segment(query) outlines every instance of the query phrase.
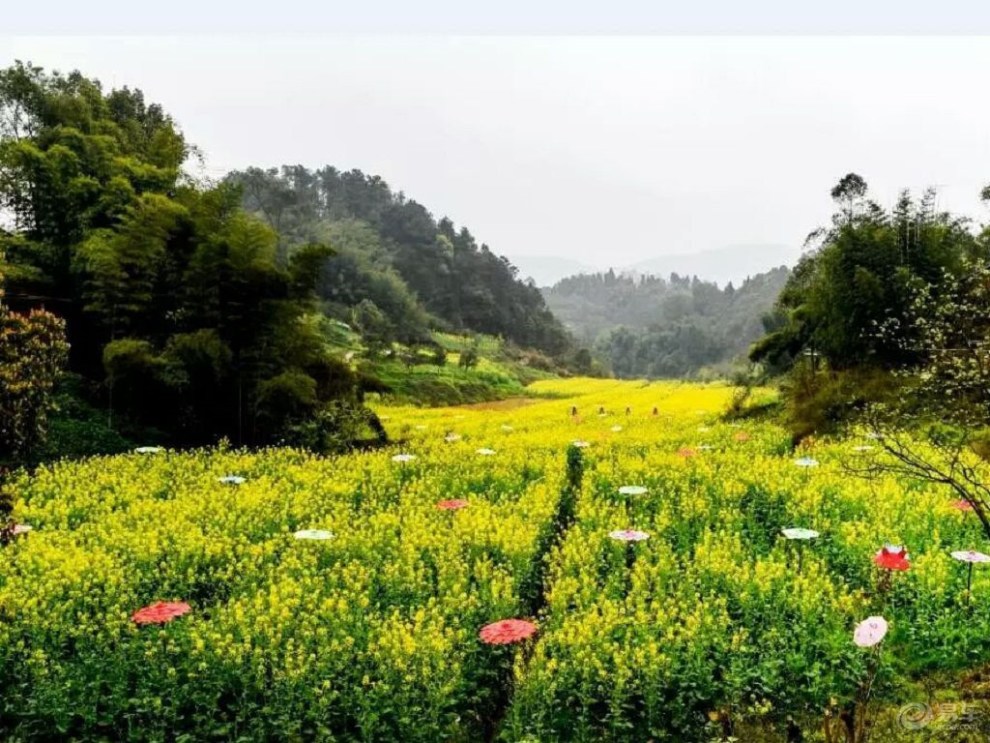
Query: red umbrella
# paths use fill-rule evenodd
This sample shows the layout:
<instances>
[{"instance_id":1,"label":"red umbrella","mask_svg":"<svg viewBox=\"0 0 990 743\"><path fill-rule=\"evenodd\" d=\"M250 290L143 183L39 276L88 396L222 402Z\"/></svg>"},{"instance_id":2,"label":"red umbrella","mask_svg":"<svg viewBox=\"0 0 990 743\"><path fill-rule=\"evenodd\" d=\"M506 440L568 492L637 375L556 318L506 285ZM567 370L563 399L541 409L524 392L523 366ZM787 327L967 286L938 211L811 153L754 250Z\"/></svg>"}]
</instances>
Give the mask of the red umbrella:
<instances>
[{"instance_id":1,"label":"red umbrella","mask_svg":"<svg viewBox=\"0 0 990 743\"><path fill-rule=\"evenodd\" d=\"M905 571L909 569L910 565L906 548L901 546L886 545L874 556L874 562L882 569L894 571Z\"/></svg>"},{"instance_id":2,"label":"red umbrella","mask_svg":"<svg viewBox=\"0 0 990 743\"><path fill-rule=\"evenodd\" d=\"M455 511L468 506L468 501L463 499L453 499L449 500L445 500L439 501L436 505L437 508L442 510Z\"/></svg>"},{"instance_id":3,"label":"red umbrella","mask_svg":"<svg viewBox=\"0 0 990 743\"><path fill-rule=\"evenodd\" d=\"M135 612L131 618L138 625L153 624L165 624L191 611L190 604L183 602L157 602Z\"/></svg>"},{"instance_id":4,"label":"red umbrella","mask_svg":"<svg viewBox=\"0 0 990 743\"><path fill-rule=\"evenodd\" d=\"M487 625L480 630L479 635L481 641L487 644L495 644L500 645L516 643L528 639L537 632L537 626L533 623L526 620L516 619L505 619Z\"/></svg>"}]
</instances>

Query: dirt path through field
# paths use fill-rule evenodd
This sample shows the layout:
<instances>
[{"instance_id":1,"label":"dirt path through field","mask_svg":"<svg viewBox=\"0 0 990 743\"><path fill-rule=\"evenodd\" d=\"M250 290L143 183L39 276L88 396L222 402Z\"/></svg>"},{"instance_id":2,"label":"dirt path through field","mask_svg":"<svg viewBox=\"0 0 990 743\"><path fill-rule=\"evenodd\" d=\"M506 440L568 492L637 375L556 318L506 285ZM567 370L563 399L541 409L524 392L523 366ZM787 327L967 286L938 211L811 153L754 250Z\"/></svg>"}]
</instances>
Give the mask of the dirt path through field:
<instances>
[{"instance_id":1,"label":"dirt path through field","mask_svg":"<svg viewBox=\"0 0 990 743\"><path fill-rule=\"evenodd\" d=\"M535 398L517 397L496 401L475 403L455 406L460 409L477 410L497 410L499 411L512 410L530 405L541 401L541 398Z\"/></svg>"}]
</instances>

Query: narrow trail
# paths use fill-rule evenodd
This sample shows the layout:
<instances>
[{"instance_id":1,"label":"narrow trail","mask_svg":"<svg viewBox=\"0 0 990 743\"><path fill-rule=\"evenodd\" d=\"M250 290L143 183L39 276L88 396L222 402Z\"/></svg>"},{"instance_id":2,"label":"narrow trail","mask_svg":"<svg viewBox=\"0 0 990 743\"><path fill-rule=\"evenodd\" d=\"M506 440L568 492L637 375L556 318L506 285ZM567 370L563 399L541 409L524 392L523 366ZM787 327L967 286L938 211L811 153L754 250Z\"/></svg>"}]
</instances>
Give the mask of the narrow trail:
<instances>
[{"instance_id":1,"label":"narrow trail","mask_svg":"<svg viewBox=\"0 0 990 743\"><path fill-rule=\"evenodd\" d=\"M540 536L533 556L529 573L520 585L520 593L524 615L538 619L546 607L547 575L549 567L549 557L564 540L575 519L583 480L584 461L580 448L569 446L566 453L566 465L565 478L554 515ZM513 663L507 663L505 668L499 673L496 681L494 711L485 722L484 739L487 743L493 743L498 740L513 697Z\"/></svg>"}]
</instances>

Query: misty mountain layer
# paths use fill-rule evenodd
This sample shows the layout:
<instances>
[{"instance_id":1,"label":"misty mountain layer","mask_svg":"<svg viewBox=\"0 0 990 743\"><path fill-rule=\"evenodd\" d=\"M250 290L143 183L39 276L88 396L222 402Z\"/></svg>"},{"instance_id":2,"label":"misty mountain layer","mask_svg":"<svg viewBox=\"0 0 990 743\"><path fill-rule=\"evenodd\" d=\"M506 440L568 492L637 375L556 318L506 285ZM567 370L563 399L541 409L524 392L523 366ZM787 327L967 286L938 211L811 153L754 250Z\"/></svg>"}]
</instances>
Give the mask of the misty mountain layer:
<instances>
[{"instance_id":1,"label":"misty mountain layer","mask_svg":"<svg viewBox=\"0 0 990 743\"><path fill-rule=\"evenodd\" d=\"M727 364L746 353L749 346L763 334L763 317L770 312L790 272L782 266L749 278L736 288L731 282L721 289L716 283L672 274L668 279L651 276L618 275L614 272L578 275L563 280L543 292L548 306L582 344L593 346L600 355L608 360L614 373L621 377L671 377L696 375L705 367Z\"/></svg>"}]
</instances>

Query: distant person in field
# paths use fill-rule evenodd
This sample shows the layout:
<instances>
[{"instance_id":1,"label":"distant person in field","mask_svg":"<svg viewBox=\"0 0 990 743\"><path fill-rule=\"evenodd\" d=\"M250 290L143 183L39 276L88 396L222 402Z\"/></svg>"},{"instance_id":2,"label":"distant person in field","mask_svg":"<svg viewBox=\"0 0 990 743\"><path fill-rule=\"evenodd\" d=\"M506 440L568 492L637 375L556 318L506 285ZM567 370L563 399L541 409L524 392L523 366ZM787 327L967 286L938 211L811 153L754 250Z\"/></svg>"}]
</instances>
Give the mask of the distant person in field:
<instances>
[{"instance_id":1,"label":"distant person in field","mask_svg":"<svg viewBox=\"0 0 990 743\"><path fill-rule=\"evenodd\" d=\"M605 415L606 413L604 406L600 406L598 413L600 415Z\"/></svg>"},{"instance_id":2,"label":"distant person in field","mask_svg":"<svg viewBox=\"0 0 990 743\"><path fill-rule=\"evenodd\" d=\"M625 412L627 416L631 415L631 407L629 406L627 406Z\"/></svg>"},{"instance_id":3,"label":"distant person in field","mask_svg":"<svg viewBox=\"0 0 990 743\"><path fill-rule=\"evenodd\" d=\"M574 417L578 415L578 410L576 405L573 405L571 409L571 416Z\"/></svg>"},{"instance_id":4,"label":"distant person in field","mask_svg":"<svg viewBox=\"0 0 990 743\"><path fill-rule=\"evenodd\" d=\"M658 408L655 406L652 411L652 415L654 416L658 416Z\"/></svg>"}]
</instances>

